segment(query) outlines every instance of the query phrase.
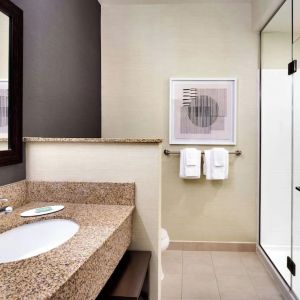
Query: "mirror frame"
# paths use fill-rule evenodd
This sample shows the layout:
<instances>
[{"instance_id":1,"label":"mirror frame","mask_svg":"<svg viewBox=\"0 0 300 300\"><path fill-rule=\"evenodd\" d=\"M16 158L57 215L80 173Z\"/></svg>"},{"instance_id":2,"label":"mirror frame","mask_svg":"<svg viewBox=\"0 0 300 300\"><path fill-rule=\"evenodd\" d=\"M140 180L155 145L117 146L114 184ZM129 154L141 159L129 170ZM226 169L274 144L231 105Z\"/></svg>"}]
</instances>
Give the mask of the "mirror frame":
<instances>
[{"instance_id":1,"label":"mirror frame","mask_svg":"<svg viewBox=\"0 0 300 300\"><path fill-rule=\"evenodd\" d=\"M0 0L0 11L9 17L9 74L8 78L9 82L9 99L8 122L8 150L0 151L0 166L4 166L23 162L23 152L22 129L22 107L23 85L23 11L9 0Z\"/></svg>"}]
</instances>

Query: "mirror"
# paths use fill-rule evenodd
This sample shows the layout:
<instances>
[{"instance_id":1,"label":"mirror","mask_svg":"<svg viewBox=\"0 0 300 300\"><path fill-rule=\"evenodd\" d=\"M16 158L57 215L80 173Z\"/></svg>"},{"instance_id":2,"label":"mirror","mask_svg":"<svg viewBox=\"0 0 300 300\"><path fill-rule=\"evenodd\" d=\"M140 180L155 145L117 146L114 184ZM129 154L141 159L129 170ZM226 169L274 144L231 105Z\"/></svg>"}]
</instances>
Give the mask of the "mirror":
<instances>
[{"instance_id":1,"label":"mirror","mask_svg":"<svg viewBox=\"0 0 300 300\"><path fill-rule=\"evenodd\" d=\"M4 14L5 13L0 12L0 39L1 43L0 54L0 151L4 150L8 150L8 85L9 63L9 17Z\"/></svg>"},{"instance_id":2,"label":"mirror","mask_svg":"<svg viewBox=\"0 0 300 300\"><path fill-rule=\"evenodd\" d=\"M0 166L18 163L22 162L22 76L23 68L22 64L23 56L23 11L9 0L0 0Z\"/></svg>"}]
</instances>

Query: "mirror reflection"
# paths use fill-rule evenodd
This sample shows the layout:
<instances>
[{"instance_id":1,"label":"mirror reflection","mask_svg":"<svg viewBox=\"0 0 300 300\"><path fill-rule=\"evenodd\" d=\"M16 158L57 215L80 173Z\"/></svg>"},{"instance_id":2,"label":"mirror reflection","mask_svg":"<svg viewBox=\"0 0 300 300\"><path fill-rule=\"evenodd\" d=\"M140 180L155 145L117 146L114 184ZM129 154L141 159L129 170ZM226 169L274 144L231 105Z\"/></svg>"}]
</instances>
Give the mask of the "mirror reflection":
<instances>
[{"instance_id":1,"label":"mirror reflection","mask_svg":"<svg viewBox=\"0 0 300 300\"><path fill-rule=\"evenodd\" d=\"M9 76L9 17L4 14L0 11L0 43L1 47L0 48L0 150L8 150L8 116L9 94L8 84Z\"/></svg>"}]
</instances>

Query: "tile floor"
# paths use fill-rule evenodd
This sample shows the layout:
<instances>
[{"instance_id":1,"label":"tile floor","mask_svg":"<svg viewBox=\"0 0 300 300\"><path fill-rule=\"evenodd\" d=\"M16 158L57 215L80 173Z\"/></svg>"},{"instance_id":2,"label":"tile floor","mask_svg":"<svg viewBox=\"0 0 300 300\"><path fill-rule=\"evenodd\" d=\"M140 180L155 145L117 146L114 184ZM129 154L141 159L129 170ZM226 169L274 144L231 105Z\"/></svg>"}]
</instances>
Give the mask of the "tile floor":
<instances>
[{"instance_id":1,"label":"tile floor","mask_svg":"<svg viewBox=\"0 0 300 300\"><path fill-rule=\"evenodd\" d=\"M274 284L271 278L263 266L254 252L226 252L204 251L180 251L171 250L163 252L162 261L165 277L162 283L162 300L257 300L280 300L284 299Z\"/></svg>"}]
</instances>

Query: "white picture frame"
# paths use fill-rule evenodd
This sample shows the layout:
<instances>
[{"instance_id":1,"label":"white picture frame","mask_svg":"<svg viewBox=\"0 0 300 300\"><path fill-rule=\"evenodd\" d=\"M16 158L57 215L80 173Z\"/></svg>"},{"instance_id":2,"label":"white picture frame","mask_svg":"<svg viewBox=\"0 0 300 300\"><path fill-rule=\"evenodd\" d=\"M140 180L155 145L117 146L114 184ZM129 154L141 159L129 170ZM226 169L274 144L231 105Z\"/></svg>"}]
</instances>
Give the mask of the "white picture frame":
<instances>
[{"instance_id":1,"label":"white picture frame","mask_svg":"<svg viewBox=\"0 0 300 300\"><path fill-rule=\"evenodd\" d=\"M237 101L237 78L170 78L169 130L169 143L176 145L236 145Z\"/></svg>"}]
</instances>

